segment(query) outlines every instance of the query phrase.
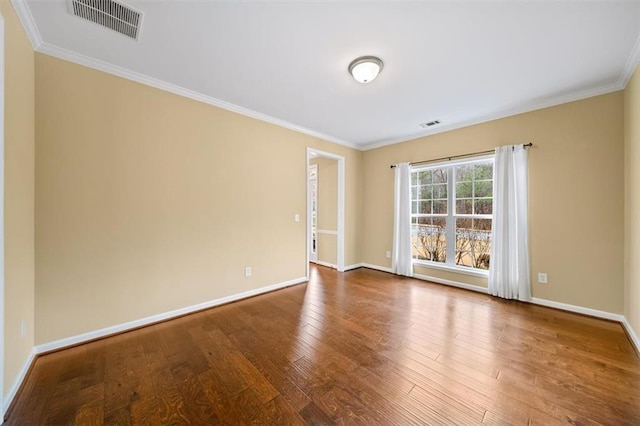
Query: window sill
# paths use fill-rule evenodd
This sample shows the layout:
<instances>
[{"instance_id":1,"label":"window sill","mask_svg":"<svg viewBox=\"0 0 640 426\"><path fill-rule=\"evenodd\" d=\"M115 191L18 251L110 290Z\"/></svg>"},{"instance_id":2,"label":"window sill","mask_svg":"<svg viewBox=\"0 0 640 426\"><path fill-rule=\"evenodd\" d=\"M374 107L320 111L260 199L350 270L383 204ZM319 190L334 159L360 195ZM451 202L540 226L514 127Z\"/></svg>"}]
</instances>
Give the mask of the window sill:
<instances>
[{"instance_id":1,"label":"window sill","mask_svg":"<svg viewBox=\"0 0 640 426\"><path fill-rule=\"evenodd\" d=\"M447 265L440 263L421 260L413 260L412 263L415 266L429 268L468 275L478 277L487 278L489 274L489 270L482 270L463 267L453 266Z\"/></svg>"}]
</instances>

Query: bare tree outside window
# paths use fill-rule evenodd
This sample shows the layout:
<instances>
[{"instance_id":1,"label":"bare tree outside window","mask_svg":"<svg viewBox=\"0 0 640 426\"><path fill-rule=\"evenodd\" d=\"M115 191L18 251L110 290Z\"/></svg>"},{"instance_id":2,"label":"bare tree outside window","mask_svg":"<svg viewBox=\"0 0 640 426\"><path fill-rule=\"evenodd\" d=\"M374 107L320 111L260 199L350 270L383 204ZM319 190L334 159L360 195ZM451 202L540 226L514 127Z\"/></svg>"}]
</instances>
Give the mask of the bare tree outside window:
<instances>
[{"instance_id":1,"label":"bare tree outside window","mask_svg":"<svg viewBox=\"0 0 640 426\"><path fill-rule=\"evenodd\" d=\"M441 218L430 219L426 218L419 218L417 223L412 224L412 238L414 258L422 260L427 260L437 262L446 262L446 232L445 219Z\"/></svg>"}]
</instances>

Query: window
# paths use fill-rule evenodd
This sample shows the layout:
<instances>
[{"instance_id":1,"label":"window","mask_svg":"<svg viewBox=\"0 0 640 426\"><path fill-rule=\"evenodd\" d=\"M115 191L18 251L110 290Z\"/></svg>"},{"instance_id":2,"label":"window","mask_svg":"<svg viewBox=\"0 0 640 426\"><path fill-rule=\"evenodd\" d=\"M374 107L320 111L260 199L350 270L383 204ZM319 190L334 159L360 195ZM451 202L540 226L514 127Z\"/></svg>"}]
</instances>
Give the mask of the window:
<instances>
[{"instance_id":1,"label":"window","mask_svg":"<svg viewBox=\"0 0 640 426\"><path fill-rule=\"evenodd\" d=\"M418 262L422 261L456 267L488 270L490 261L493 191L493 157L470 160L442 165L413 168L411 174L411 188L412 256Z\"/></svg>"}]
</instances>

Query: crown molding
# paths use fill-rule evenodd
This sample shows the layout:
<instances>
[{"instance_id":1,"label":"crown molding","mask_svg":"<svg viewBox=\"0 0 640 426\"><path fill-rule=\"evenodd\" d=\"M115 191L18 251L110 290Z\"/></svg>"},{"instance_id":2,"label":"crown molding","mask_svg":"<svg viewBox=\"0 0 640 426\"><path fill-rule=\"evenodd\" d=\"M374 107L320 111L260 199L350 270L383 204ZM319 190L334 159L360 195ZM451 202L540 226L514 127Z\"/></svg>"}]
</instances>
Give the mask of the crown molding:
<instances>
[{"instance_id":1,"label":"crown molding","mask_svg":"<svg viewBox=\"0 0 640 426\"><path fill-rule=\"evenodd\" d=\"M78 64L162 90L200 102L217 107L310 136L358 150L362 149L359 145L312 130L305 127L230 103L174 84L139 73L81 54L44 42L41 36L26 0L11 0L28 37L34 51Z\"/></svg>"},{"instance_id":2,"label":"crown molding","mask_svg":"<svg viewBox=\"0 0 640 426\"><path fill-rule=\"evenodd\" d=\"M314 137L320 139L355 149L359 149L358 145L328 135L255 111L237 105L155 78L78 53L44 42L37 51L44 54L68 61L152 87L233 112L252 118Z\"/></svg>"},{"instance_id":3,"label":"crown molding","mask_svg":"<svg viewBox=\"0 0 640 426\"><path fill-rule=\"evenodd\" d=\"M361 151L365 151L437 134L516 115L584 99L609 93L624 89L620 79L615 83L574 92L564 95L528 103L512 108L489 114L474 117L434 129L430 131L397 138L393 138L364 144L357 144L346 141L261 113L158 79L139 73L47 43L41 41L38 52L149 86L259 120L327 141ZM633 51L640 54L640 48ZM640 43L636 43L636 47L640 47ZM23 3L22 0L11 0L16 1Z\"/></svg>"},{"instance_id":4,"label":"crown molding","mask_svg":"<svg viewBox=\"0 0 640 426\"><path fill-rule=\"evenodd\" d=\"M234 104L155 78L44 42L43 41L26 0L11 0L28 37L35 51L146 85L200 102L233 112L313 137L357 150L364 151L413 140L495 120L609 93L624 89L640 62L640 36L634 46L617 81L613 83L573 92L568 94L522 104L516 107L480 115L448 124L428 131L365 143L353 143L277 118Z\"/></svg>"},{"instance_id":5,"label":"crown molding","mask_svg":"<svg viewBox=\"0 0 640 426\"><path fill-rule=\"evenodd\" d=\"M625 87L620 85L618 82L612 84L608 84L592 88L582 90L563 95L526 103L513 108L502 110L489 114L481 115L449 124L427 132L423 132L399 138L391 138L360 145L360 150L365 151L413 140L470 126L484 123L525 113L593 97L621 90Z\"/></svg>"},{"instance_id":6,"label":"crown molding","mask_svg":"<svg viewBox=\"0 0 640 426\"><path fill-rule=\"evenodd\" d=\"M81 54L44 42L41 36L26 0L11 0L34 51L78 64L162 90L200 102L243 115L252 118L323 140L359 150L359 145L312 130L305 127L230 103L174 84L139 73Z\"/></svg>"},{"instance_id":7,"label":"crown molding","mask_svg":"<svg viewBox=\"0 0 640 426\"><path fill-rule=\"evenodd\" d=\"M638 37L634 46L628 57L624 67L622 71L618 80L617 85L622 89L624 89L635 71L640 63L640 37Z\"/></svg>"},{"instance_id":8,"label":"crown molding","mask_svg":"<svg viewBox=\"0 0 640 426\"><path fill-rule=\"evenodd\" d=\"M43 43L42 38L29 8L25 0L10 0L28 37L33 49L37 51Z\"/></svg>"}]
</instances>

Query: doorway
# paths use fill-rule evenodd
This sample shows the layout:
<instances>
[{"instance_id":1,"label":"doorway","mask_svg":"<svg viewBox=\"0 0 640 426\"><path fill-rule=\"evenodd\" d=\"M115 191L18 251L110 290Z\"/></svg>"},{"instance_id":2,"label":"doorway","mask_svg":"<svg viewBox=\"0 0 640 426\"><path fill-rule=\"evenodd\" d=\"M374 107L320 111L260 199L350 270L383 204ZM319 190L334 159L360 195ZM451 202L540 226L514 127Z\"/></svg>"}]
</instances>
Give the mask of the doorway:
<instances>
[{"instance_id":1,"label":"doorway","mask_svg":"<svg viewBox=\"0 0 640 426\"><path fill-rule=\"evenodd\" d=\"M321 265L332 267L341 272L344 271L344 235L345 213L345 160L343 156L310 148L307 148L307 269L307 278L309 274L309 262L312 261Z\"/></svg>"}]
</instances>

